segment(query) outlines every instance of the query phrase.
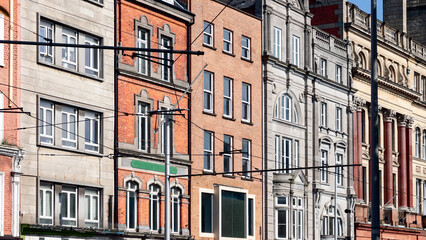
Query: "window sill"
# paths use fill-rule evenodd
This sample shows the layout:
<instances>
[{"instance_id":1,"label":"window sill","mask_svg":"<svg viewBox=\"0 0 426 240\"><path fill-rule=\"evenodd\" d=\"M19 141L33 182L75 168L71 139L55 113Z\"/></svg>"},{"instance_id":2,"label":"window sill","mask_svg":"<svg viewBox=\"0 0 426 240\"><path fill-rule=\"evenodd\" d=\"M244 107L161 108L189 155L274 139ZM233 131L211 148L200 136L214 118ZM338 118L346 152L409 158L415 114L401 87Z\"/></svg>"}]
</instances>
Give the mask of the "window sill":
<instances>
[{"instance_id":1,"label":"window sill","mask_svg":"<svg viewBox=\"0 0 426 240\"><path fill-rule=\"evenodd\" d=\"M214 171L206 170L204 168L203 173L203 174L210 175L214 175L215 177L216 173Z\"/></svg>"},{"instance_id":2,"label":"window sill","mask_svg":"<svg viewBox=\"0 0 426 240\"><path fill-rule=\"evenodd\" d=\"M203 47L205 47L211 49L215 51L217 50L215 47L208 45L204 43L203 42Z\"/></svg>"},{"instance_id":3,"label":"window sill","mask_svg":"<svg viewBox=\"0 0 426 240\"><path fill-rule=\"evenodd\" d=\"M104 7L105 6L101 3L97 2L93 0L84 0L91 3L100 7Z\"/></svg>"},{"instance_id":4,"label":"window sill","mask_svg":"<svg viewBox=\"0 0 426 240\"><path fill-rule=\"evenodd\" d=\"M228 52L223 50L222 52L227 55L234 57L235 57L235 54L231 53L233 52Z\"/></svg>"},{"instance_id":5,"label":"window sill","mask_svg":"<svg viewBox=\"0 0 426 240\"><path fill-rule=\"evenodd\" d=\"M253 62L252 60L247 58L241 57L241 59L250 63L254 63Z\"/></svg>"},{"instance_id":6,"label":"window sill","mask_svg":"<svg viewBox=\"0 0 426 240\"><path fill-rule=\"evenodd\" d=\"M254 124L253 123L249 121L241 120L241 123L253 126Z\"/></svg>"},{"instance_id":7,"label":"window sill","mask_svg":"<svg viewBox=\"0 0 426 240\"><path fill-rule=\"evenodd\" d=\"M225 115L221 117L224 119L233 121L237 120L234 118L229 116L225 116Z\"/></svg>"},{"instance_id":8,"label":"window sill","mask_svg":"<svg viewBox=\"0 0 426 240\"><path fill-rule=\"evenodd\" d=\"M44 61L37 60L38 64L43 65L49 67L55 68L55 69L67 72L73 74L81 76L92 79L97 81L101 82L105 81L102 78L87 74L82 72L77 72L79 71L69 69L56 65L48 63L42 62Z\"/></svg>"},{"instance_id":9,"label":"window sill","mask_svg":"<svg viewBox=\"0 0 426 240\"><path fill-rule=\"evenodd\" d=\"M242 176L241 179L247 181L251 181L252 183L253 179L254 178L247 176Z\"/></svg>"},{"instance_id":10,"label":"window sill","mask_svg":"<svg viewBox=\"0 0 426 240\"><path fill-rule=\"evenodd\" d=\"M204 110L203 109L203 114L214 116L216 117L217 115L216 114L212 112L208 112Z\"/></svg>"},{"instance_id":11,"label":"window sill","mask_svg":"<svg viewBox=\"0 0 426 240\"><path fill-rule=\"evenodd\" d=\"M76 153L78 154L82 154L94 156L99 157L105 157L105 155L96 152L85 150L87 151L81 151L81 150L64 147L56 146L57 145L52 145L44 143L38 143L37 146L48 148L52 149L59 150Z\"/></svg>"},{"instance_id":12,"label":"window sill","mask_svg":"<svg viewBox=\"0 0 426 240\"><path fill-rule=\"evenodd\" d=\"M235 179L236 177L234 175L230 174L223 174L223 177Z\"/></svg>"}]
</instances>

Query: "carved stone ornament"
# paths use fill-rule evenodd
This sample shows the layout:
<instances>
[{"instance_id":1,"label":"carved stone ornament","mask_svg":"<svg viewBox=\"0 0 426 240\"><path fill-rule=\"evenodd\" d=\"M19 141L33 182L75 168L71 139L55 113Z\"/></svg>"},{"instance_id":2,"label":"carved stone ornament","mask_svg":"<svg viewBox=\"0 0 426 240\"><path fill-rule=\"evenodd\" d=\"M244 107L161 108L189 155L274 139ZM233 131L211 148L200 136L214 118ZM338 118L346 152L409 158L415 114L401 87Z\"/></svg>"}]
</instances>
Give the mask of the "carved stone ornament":
<instances>
[{"instance_id":1,"label":"carved stone ornament","mask_svg":"<svg viewBox=\"0 0 426 240\"><path fill-rule=\"evenodd\" d=\"M394 119L396 115L396 111L388 109L387 108L384 112L384 121L391 122L392 120L393 119Z\"/></svg>"},{"instance_id":2,"label":"carved stone ornament","mask_svg":"<svg viewBox=\"0 0 426 240\"><path fill-rule=\"evenodd\" d=\"M398 125L404 125L405 127L407 119L407 115L404 115L402 114L398 116Z\"/></svg>"},{"instance_id":3,"label":"carved stone ornament","mask_svg":"<svg viewBox=\"0 0 426 240\"><path fill-rule=\"evenodd\" d=\"M305 94L303 92L299 94L299 101L300 103L304 103L305 98Z\"/></svg>"},{"instance_id":4,"label":"carved stone ornament","mask_svg":"<svg viewBox=\"0 0 426 240\"><path fill-rule=\"evenodd\" d=\"M319 94L314 94L314 100L317 102L323 101L324 100L323 97L319 96Z\"/></svg>"},{"instance_id":5,"label":"carved stone ornament","mask_svg":"<svg viewBox=\"0 0 426 240\"><path fill-rule=\"evenodd\" d=\"M412 128L412 126L414 122L414 118L411 116L407 116L406 123L406 124L408 128Z\"/></svg>"}]
</instances>

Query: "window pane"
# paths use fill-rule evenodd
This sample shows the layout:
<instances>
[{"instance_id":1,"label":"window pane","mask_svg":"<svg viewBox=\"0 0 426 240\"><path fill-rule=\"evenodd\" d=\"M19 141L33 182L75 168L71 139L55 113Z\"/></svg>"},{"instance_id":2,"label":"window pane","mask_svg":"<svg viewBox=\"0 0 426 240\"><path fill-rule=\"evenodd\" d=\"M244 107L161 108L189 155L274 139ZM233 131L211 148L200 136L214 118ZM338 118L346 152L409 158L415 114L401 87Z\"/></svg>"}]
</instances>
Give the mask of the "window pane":
<instances>
[{"instance_id":1,"label":"window pane","mask_svg":"<svg viewBox=\"0 0 426 240\"><path fill-rule=\"evenodd\" d=\"M254 210L253 199L248 199L248 235L253 236L254 225L254 221L253 217L254 215Z\"/></svg>"},{"instance_id":2,"label":"window pane","mask_svg":"<svg viewBox=\"0 0 426 240\"><path fill-rule=\"evenodd\" d=\"M222 237L234 237L241 238L245 237L245 194L236 192L226 191L222 191Z\"/></svg>"},{"instance_id":3,"label":"window pane","mask_svg":"<svg viewBox=\"0 0 426 240\"><path fill-rule=\"evenodd\" d=\"M61 201L62 199L61 206L61 210L62 218L70 216L69 215L67 210L68 202L68 197L66 193L61 193Z\"/></svg>"},{"instance_id":4,"label":"window pane","mask_svg":"<svg viewBox=\"0 0 426 240\"><path fill-rule=\"evenodd\" d=\"M278 232L278 237L281 238L286 238L287 236L287 214L286 210L280 210L278 211L277 212Z\"/></svg>"},{"instance_id":5,"label":"window pane","mask_svg":"<svg viewBox=\"0 0 426 240\"><path fill-rule=\"evenodd\" d=\"M133 192L128 192L129 196L129 202L128 200L129 207L128 205L128 210L129 218L128 216L129 221L128 226L129 228L134 229L135 227L135 193Z\"/></svg>"},{"instance_id":6,"label":"window pane","mask_svg":"<svg viewBox=\"0 0 426 240\"><path fill-rule=\"evenodd\" d=\"M212 194L204 193L202 193L201 196L201 231L207 233L211 233L213 232L212 211L213 211L212 206L212 201L213 197Z\"/></svg>"},{"instance_id":7,"label":"window pane","mask_svg":"<svg viewBox=\"0 0 426 240\"><path fill-rule=\"evenodd\" d=\"M87 219L91 219L90 212L90 196L87 196L86 194L85 199L85 213L86 211L85 218Z\"/></svg>"},{"instance_id":8,"label":"window pane","mask_svg":"<svg viewBox=\"0 0 426 240\"><path fill-rule=\"evenodd\" d=\"M70 194L70 218L75 218L76 216L76 195L74 194Z\"/></svg>"},{"instance_id":9,"label":"window pane","mask_svg":"<svg viewBox=\"0 0 426 240\"><path fill-rule=\"evenodd\" d=\"M87 118L85 120L85 142L90 142L90 120L91 119Z\"/></svg>"},{"instance_id":10,"label":"window pane","mask_svg":"<svg viewBox=\"0 0 426 240\"><path fill-rule=\"evenodd\" d=\"M94 196L96 197L92 197L92 219L94 220L98 220L98 197Z\"/></svg>"}]
</instances>

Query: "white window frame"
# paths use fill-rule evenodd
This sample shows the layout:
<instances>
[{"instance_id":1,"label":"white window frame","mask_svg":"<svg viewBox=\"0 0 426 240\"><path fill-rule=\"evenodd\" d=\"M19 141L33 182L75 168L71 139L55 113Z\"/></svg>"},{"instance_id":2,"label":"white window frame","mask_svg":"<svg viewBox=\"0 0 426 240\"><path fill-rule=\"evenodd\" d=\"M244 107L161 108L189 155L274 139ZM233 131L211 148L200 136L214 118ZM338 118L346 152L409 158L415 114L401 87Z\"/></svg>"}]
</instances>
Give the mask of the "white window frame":
<instances>
[{"instance_id":1,"label":"white window frame","mask_svg":"<svg viewBox=\"0 0 426 240\"><path fill-rule=\"evenodd\" d=\"M251 85L246 83L242 83L242 92L243 90L244 91L244 86L247 86L247 98L249 99L245 100L243 98L244 92L243 92L242 96L242 121L246 122L250 122L251 120L251 104L250 106L251 98ZM244 118L243 112L244 114L244 108L248 109L247 110L247 118Z\"/></svg>"},{"instance_id":2,"label":"white window frame","mask_svg":"<svg viewBox=\"0 0 426 240\"><path fill-rule=\"evenodd\" d=\"M139 102L138 105L138 149L141 151L148 152L149 146L150 137L149 128L149 118L147 114L147 113L149 109L149 104L143 102ZM145 129L145 139L142 139L142 129ZM145 125L143 127L142 124L143 119L145 121Z\"/></svg>"},{"instance_id":3,"label":"white window frame","mask_svg":"<svg viewBox=\"0 0 426 240\"><path fill-rule=\"evenodd\" d=\"M256 228L256 214L255 199L255 195L248 194L247 197L247 216L247 235L249 239L254 239L255 232ZM252 201L252 210L251 208L252 214L252 224L253 224L252 229L252 233L250 236L249 229L249 220L248 222L249 217L249 213L250 209L249 208L249 204L248 204L251 199Z\"/></svg>"},{"instance_id":4,"label":"white window frame","mask_svg":"<svg viewBox=\"0 0 426 240\"><path fill-rule=\"evenodd\" d=\"M137 41L138 48L148 48L149 46L149 39L150 35L148 30L143 28L138 28L138 32ZM144 75L148 75L148 70L149 62L147 58L149 58L147 56L149 53L142 51L144 52L138 52L138 54L142 55L146 55L146 56L139 56L138 59L138 72ZM145 39L142 38L142 35L146 36L145 37ZM144 65L143 63L145 63L145 67Z\"/></svg>"},{"instance_id":5,"label":"white window frame","mask_svg":"<svg viewBox=\"0 0 426 240\"><path fill-rule=\"evenodd\" d=\"M336 107L336 130L340 132L341 130L342 132L342 108L338 107Z\"/></svg>"},{"instance_id":6,"label":"white window frame","mask_svg":"<svg viewBox=\"0 0 426 240\"><path fill-rule=\"evenodd\" d=\"M281 163L282 173L289 173L292 171L287 169L292 167L292 139L284 137L282 137L281 140ZM287 147L288 145L288 149Z\"/></svg>"},{"instance_id":7,"label":"white window frame","mask_svg":"<svg viewBox=\"0 0 426 240\"><path fill-rule=\"evenodd\" d=\"M293 165L292 167L298 168L299 166L299 141L297 140L293 140L293 150L294 156Z\"/></svg>"},{"instance_id":8,"label":"white window frame","mask_svg":"<svg viewBox=\"0 0 426 240\"><path fill-rule=\"evenodd\" d=\"M281 60L281 54L282 48L281 50L282 42L282 30L279 28L274 26L273 29L273 56Z\"/></svg>"},{"instance_id":9,"label":"white window frame","mask_svg":"<svg viewBox=\"0 0 426 240\"><path fill-rule=\"evenodd\" d=\"M74 188L74 191L68 190L64 190L64 185L61 192L61 213L60 211L61 217L61 226L68 226L75 227L77 226L78 212L78 192L76 187L68 187L70 188ZM64 213L62 213L62 206L63 202L62 197L65 195L63 194L67 195L67 217L64 217ZM72 195L74 195L75 199L75 207L74 212L75 210L75 216L74 218L70 217L71 213L71 203L70 205L71 200L70 200ZM65 221L75 221L75 225L66 225L62 224L62 221Z\"/></svg>"},{"instance_id":10,"label":"white window frame","mask_svg":"<svg viewBox=\"0 0 426 240\"><path fill-rule=\"evenodd\" d=\"M329 151L326 149L321 149L320 152L321 166L324 167L328 166L328 157ZM320 179L322 183L327 183L328 181L328 169L326 168L321 168L320 171Z\"/></svg>"},{"instance_id":11,"label":"white window frame","mask_svg":"<svg viewBox=\"0 0 426 240\"><path fill-rule=\"evenodd\" d=\"M77 48L73 47L63 47L62 50L62 66L73 70L77 70L77 65L78 53ZM62 43L73 44L77 44L78 42L78 32L65 27L62 28L61 39ZM74 57L75 61L72 61L71 56L74 55ZM66 41L64 42L62 38L65 37ZM74 43L72 43L72 40L74 40ZM64 55L65 52L65 57Z\"/></svg>"},{"instance_id":12,"label":"white window frame","mask_svg":"<svg viewBox=\"0 0 426 240\"><path fill-rule=\"evenodd\" d=\"M415 206L416 213L419 214L420 214L421 210L421 186L422 180L420 179L416 179L416 202L414 206Z\"/></svg>"},{"instance_id":13,"label":"white window frame","mask_svg":"<svg viewBox=\"0 0 426 240\"><path fill-rule=\"evenodd\" d=\"M320 60L320 72L323 77L326 77L327 75L327 60L322 58Z\"/></svg>"},{"instance_id":14,"label":"white window frame","mask_svg":"<svg viewBox=\"0 0 426 240\"><path fill-rule=\"evenodd\" d=\"M223 50L224 52L232 54L233 52L233 32L231 30L224 28L223 31ZM229 34L229 38L231 39L226 39L225 35ZM226 46L230 47L229 48L229 50L226 49Z\"/></svg>"},{"instance_id":15,"label":"white window frame","mask_svg":"<svg viewBox=\"0 0 426 240\"><path fill-rule=\"evenodd\" d=\"M100 72L99 73L100 65L100 50L95 48L86 48L85 51L85 59L87 58L87 54L89 54L89 63L85 62L85 73L96 76L98 77ZM100 41L98 38L90 36L91 35L86 35L85 38L85 45L98 46L100 45ZM94 56L96 52L96 59Z\"/></svg>"},{"instance_id":16,"label":"white window frame","mask_svg":"<svg viewBox=\"0 0 426 240\"><path fill-rule=\"evenodd\" d=\"M426 160L426 130L423 130L422 143L422 159L425 160Z\"/></svg>"},{"instance_id":17,"label":"white window frame","mask_svg":"<svg viewBox=\"0 0 426 240\"><path fill-rule=\"evenodd\" d=\"M88 151L99 152L100 150L100 128L101 130L100 123L100 114L98 113L93 112L89 111L85 111L85 129L86 127L86 121L90 121L90 136L88 140L85 135L85 149ZM96 135L94 132L93 126L94 122L97 122L97 136L94 135ZM97 143L93 140L97 137L98 142ZM87 149L91 147L92 147L96 149L98 150Z\"/></svg>"},{"instance_id":18,"label":"white window frame","mask_svg":"<svg viewBox=\"0 0 426 240\"><path fill-rule=\"evenodd\" d=\"M4 37L5 24L4 23L4 15L2 14L0 14L0 40L5 40ZM4 62L5 57L4 44L0 44L0 66L4 66L5 63ZM2 227L1 229L3 229Z\"/></svg>"},{"instance_id":19,"label":"white window frame","mask_svg":"<svg viewBox=\"0 0 426 240\"><path fill-rule=\"evenodd\" d=\"M233 115L233 87L232 89L233 83L233 79L226 77L224 77L224 86L223 97L224 105L223 103L224 108L223 111L223 115L227 117L232 117ZM228 102L229 106L229 114L226 114L225 102ZM226 87L230 87L229 88L229 96L226 95L225 92ZM227 85L228 83L228 86Z\"/></svg>"},{"instance_id":20,"label":"white window frame","mask_svg":"<svg viewBox=\"0 0 426 240\"><path fill-rule=\"evenodd\" d=\"M160 227L159 225L160 223L159 219L160 217L159 210L160 212L160 200L161 202L160 195L161 187L155 184L151 184L149 187L150 193L149 202L150 200L150 208L149 210L151 214L150 215L150 220L149 218L150 226L150 231L159 231ZM157 229L152 229L154 222L153 223L153 219L154 213L157 217ZM155 213L153 212L154 201L157 206L157 210ZM157 188L157 191L154 191L154 186L158 187ZM156 197L156 199L152 198L155 197Z\"/></svg>"},{"instance_id":21,"label":"white window frame","mask_svg":"<svg viewBox=\"0 0 426 240\"><path fill-rule=\"evenodd\" d=\"M215 212L214 205L214 190L210 189L200 188L199 191L199 215L200 219L199 224L199 236L202 237L210 237L210 238L214 237L215 233L214 224L214 210ZM205 194L209 194L211 197L211 211L212 209L211 217L211 221L212 227L211 225L212 232L202 232L202 222L203 218L202 213L202 196L203 192Z\"/></svg>"},{"instance_id":22,"label":"white window frame","mask_svg":"<svg viewBox=\"0 0 426 240\"><path fill-rule=\"evenodd\" d=\"M160 60L161 66L161 79L164 81L170 82L172 79L173 70L173 65L171 61L173 57L173 54L164 52L163 52L159 54L161 55ZM160 48L165 50L172 49L173 49L173 41L174 40L169 37L165 36L161 36L161 43Z\"/></svg>"},{"instance_id":23,"label":"white window frame","mask_svg":"<svg viewBox=\"0 0 426 240\"><path fill-rule=\"evenodd\" d=\"M210 168L206 168L206 163L204 159L204 171L213 172L214 167L213 164L213 158L214 140L213 135L214 133L210 131L204 130L204 157L209 156L210 156L209 161ZM210 149L206 149L205 143L206 139L206 134L208 135L209 141L211 147Z\"/></svg>"},{"instance_id":24,"label":"white window frame","mask_svg":"<svg viewBox=\"0 0 426 240\"><path fill-rule=\"evenodd\" d=\"M290 210L288 206L288 196L287 199L287 204L285 205L278 204L278 200L276 197L275 214L275 235L276 239L289 239L290 235L290 231L289 216L289 212ZM279 233L278 228L279 228L278 213L280 211L285 211L285 220L286 236L283 236L281 237L277 234ZM285 224L280 224L283 225Z\"/></svg>"},{"instance_id":25,"label":"white window frame","mask_svg":"<svg viewBox=\"0 0 426 240\"><path fill-rule=\"evenodd\" d=\"M39 191L42 192L43 192L42 197L40 193L39 200L40 201L41 196L43 199L43 201L42 201L44 205L43 208L44 212L40 212L43 210L40 208L39 213L39 219L43 219L50 220L51 222L51 224L44 224L40 223L40 224L45 225L53 225L54 205L54 188L53 184L42 183L41 182ZM46 196L46 192L50 192L51 194L51 207L50 205L51 211L51 216L49 216L45 214L45 210L47 205Z\"/></svg>"},{"instance_id":26,"label":"white window frame","mask_svg":"<svg viewBox=\"0 0 426 240\"><path fill-rule=\"evenodd\" d=\"M126 189L127 187L126 194L126 229L130 230L131 231L135 231L137 227L138 211L138 185L134 182L132 183L132 181L128 181L127 183L126 181ZM134 228L130 228L129 226L130 218L130 214L128 214L129 210L128 206L130 205L130 194L135 195L133 196L135 199L134 205L135 213L134 211L135 221L135 226ZM132 185L133 184L134 184L133 188Z\"/></svg>"},{"instance_id":27,"label":"white window frame","mask_svg":"<svg viewBox=\"0 0 426 240\"><path fill-rule=\"evenodd\" d=\"M420 128L416 128L415 131L415 157L420 158L420 137L421 133L420 132Z\"/></svg>"},{"instance_id":28,"label":"white window frame","mask_svg":"<svg viewBox=\"0 0 426 240\"><path fill-rule=\"evenodd\" d=\"M52 42L54 42L54 24L48 21L42 20L40 20L39 31L40 38L39 39L40 42L48 42L45 38L51 39ZM39 59L44 62L54 63L54 51L55 49L51 46L40 46L39 49ZM42 28L46 34L46 36L43 36L42 31L41 32ZM45 59L50 57L50 60ZM43 48L44 49L46 50L44 52Z\"/></svg>"},{"instance_id":29,"label":"white window frame","mask_svg":"<svg viewBox=\"0 0 426 240\"><path fill-rule=\"evenodd\" d=\"M204 36L203 39L203 44L208 46L213 47L214 45L214 26L212 23L205 21L204 20L203 29ZM210 28L210 32L209 30ZM207 43L206 41L207 39Z\"/></svg>"},{"instance_id":30,"label":"white window frame","mask_svg":"<svg viewBox=\"0 0 426 240\"><path fill-rule=\"evenodd\" d=\"M300 66L300 38L297 36L293 35L292 38L292 63L298 67Z\"/></svg>"},{"instance_id":31,"label":"white window frame","mask_svg":"<svg viewBox=\"0 0 426 240\"><path fill-rule=\"evenodd\" d=\"M281 168L280 151L280 136L276 135L275 138L275 169L279 169Z\"/></svg>"},{"instance_id":32,"label":"white window frame","mask_svg":"<svg viewBox=\"0 0 426 240\"><path fill-rule=\"evenodd\" d=\"M172 233L179 233L180 231L180 213L181 215L180 209L181 203L180 199L181 195L181 191L179 190L176 191L177 187L175 187L171 188L171 230ZM178 229L174 229L174 215L177 211L177 221L178 221L177 225ZM174 205L174 201L177 201L177 205L178 205L177 209L175 209Z\"/></svg>"},{"instance_id":33,"label":"white window frame","mask_svg":"<svg viewBox=\"0 0 426 240\"><path fill-rule=\"evenodd\" d=\"M338 65L336 65L336 82L341 83L343 83L342 74L342 66Z\"/></svg>"},{"instance_id":34,"label":"white window frame","mask_svg":"<svg viewBox=\"0 0 426 240\"><path fill-rule=\"evenodd\" d=\"M283 94L281 98L281 119L287 121L291 122L292 118L292 98L286 94Z\"/></svg>"},{"instance_id":35,"label":"white window frame","mask_svg":"<svg viewBox=\"0 0 426 240\"><path fill-rule=\"evenodd\" d=\"M76 148L77 148L78 122L78 118L77 109L70 107L66 106L62 106L61 118L62 120L62 133L61 137L62 141L62 147L71 148L75 149ZM74 133L70 130L73 124L75 132ZM73 146L69 146L65 145L67 143L75 145ZM72 117L74 117L74 121L71 120ZM64 118L64 114L65 116L65 121ZM66 135L64 138L64 134Z\"/></svg>"},{"instance_id":36,"label":"white window frame","mask_svg":"<svg viewBox=\"0 0 426 240\"><path fill-rule=\"evenodd\" d=\"M55 129L54 131L55 121L55 107L54 103L48 101L42 100L40 100L39 113L40 114L39 119L40 128L39 131L39 138L41 143L46 144L53 145L54 143ZM51 112L52 119L51 120L51 124L49 125L47 120L46 118L47 112ZM50 135L46 134L47 132L47 128L49 127L53 128L52 129L52 134ZM49 139L51 140L51 142L47 142L42 140L42 138ZM46 104L51 104L51 108L42 105L48 105Z\"/></svg>"},{"instance_id":37,"label":"white window frame","mask_svg":"<svg viewBox=\"0 0 426 240\"><path fill-rule=\"evenodd\" d=\"M247 139L242 139L242 146L244 146L244 144L247 144L248 153L246 155L242 150L242 171L251 171L251 141ZM245 173L242 173L242 176L246 178L251 178L251 173L249 172ZM244 163L245 161L247 165L247 169L244 168ZM242 148L243 150L243 147Z\"/></svg>"},{"instance_id":38,"label":"white window frame","mask_svg":"<svg viewBox=\"0 0 426 240\"><path fill-rule=\"evenodd\" d=\"M334 169L336 169L337 179L337 185L339 186L343 186L343 167L338 167ZM344 156L342 153L336 153L336 165L341 165L343 164Z\"/></svg>"},{"instance_id":39,"label":"white window frame","mask_svg":"<svg viewBox=\"0 0 426 240\"><path fill-rule=\"evenodd\" d=\"M423 194L424 192L423 197L423 215L426 215L426 181L423 181Z\"/></svg>"},{"instance_id":40,"label":"white window frame","mask_svg":"<svg viewBox=\"0 0 426 240\"><path fill-rule=\"evenodd\" d=\"M203 101L203 108L205 112L213 113L213 109L214 105L213 100L214 102L214 75L213 73L208 71L204 71L204 85L203 90L204 88ZM210 82L209 83L211 87L211 89L206 89L206 80ZM206 106L206 100L207 102L209 98L210 102L209 106ZM205 78L208 76L208 79Z\"/></svg>"},{"instance_id":41,"label":"white window frame","mask_svg":"<svg viewBox=\"0 0 426 240\"><path fill-rule=\"evenodd\" d=\"M89 204L88 208L86 205L86 211L89 210L89 219L86 218L86 215L85 218L85 223L92 223L97 224L97 227L99 227L99 218L100 202L99 195L100 197L99 190L91 189L85 189L85 200L87 196L89 199ZM96 214L94 213L93 202L96 201Z\"/></svg>"},{"instance_id":42,"label":"white window frame","mask_svg":"<svg viewBox=\"0 0 426 240\"><path fill-rule=\"evenodd\" d=\"M224 172L232 172L233 170L233 155L232 151L233 147L233 136L228 135L224 135L224 151L223 155L224 163ZM229 139L229 151L231 152L226 152L226 147L225 149L226 141L226 137L230 138ZM229 170L230 171L226 171L225 169L226 164L225 163L225 158L227 158L229 159L228 166L227 166ZM230 173L225 173L225 175L233 175Z\"/></svg>"},{"instance_id":43,"label":"white window frame","mask_svg":"<svg viewBox=\"0 0 426 240\"><path fill-rule=\"evenodd\" d=\"M251 40L250 38L243 35L242 38L242 58L248 60L252 59L251 58ZM247 44L247 45L244 44L245 40Z\"/></svg>"},{"instance_id":44,"label":"white window frame","mask_svg":"<svg viewBox=\"0 0 426 240\"><path fill-rule=\"evenodd\" d=\"M320 122L321 120L320 125L323 127L327 127L327 103L323 102L321 102L320 106L321 110L320 115Z\"/></svg>"}]
</instances>

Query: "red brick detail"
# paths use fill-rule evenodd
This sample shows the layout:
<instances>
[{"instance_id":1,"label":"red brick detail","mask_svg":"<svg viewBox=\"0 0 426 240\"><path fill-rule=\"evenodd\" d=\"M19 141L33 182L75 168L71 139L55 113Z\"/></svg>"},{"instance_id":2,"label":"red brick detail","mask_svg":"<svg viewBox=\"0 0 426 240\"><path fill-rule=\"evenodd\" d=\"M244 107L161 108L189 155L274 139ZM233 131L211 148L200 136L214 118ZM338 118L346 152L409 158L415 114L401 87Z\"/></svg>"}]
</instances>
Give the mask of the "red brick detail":
<instances>
[{"instance_id":1,"label":"red brick detail","mask_svg":"<svg viewBox=\"0 0 426 240\"><path fill-rule=\"evenodd\" d=\"M324 31L335 36L339 38L341 38L341 36L339 32L340 32L340 28L336 27L334 28L329 28L321 29Z\"/></svg>"},{"instance_id":2,"label":"red brick detail","mask_svg":"<svg viewBox=\"0 0 426 240\"><path fill-rule=\"evenodd\" d=\"M320 7L316 7L310 8L310 12L315 16L312 19L312 25L320 25L324 24L337 23L338 21L338 17L335 13L335 12L338 8L338 7L339 6L337 4L325 6Z\"/></svg>"}]
</instances>

